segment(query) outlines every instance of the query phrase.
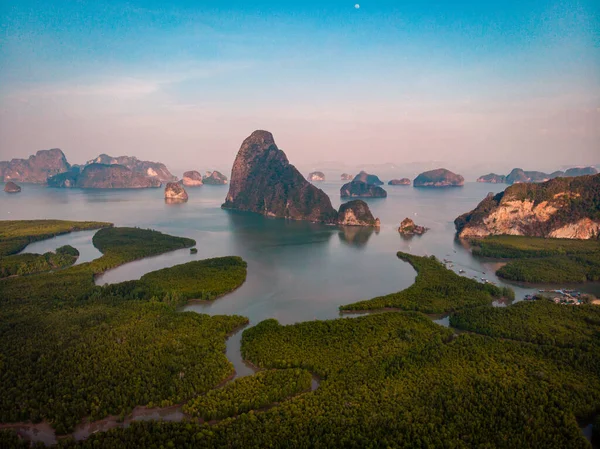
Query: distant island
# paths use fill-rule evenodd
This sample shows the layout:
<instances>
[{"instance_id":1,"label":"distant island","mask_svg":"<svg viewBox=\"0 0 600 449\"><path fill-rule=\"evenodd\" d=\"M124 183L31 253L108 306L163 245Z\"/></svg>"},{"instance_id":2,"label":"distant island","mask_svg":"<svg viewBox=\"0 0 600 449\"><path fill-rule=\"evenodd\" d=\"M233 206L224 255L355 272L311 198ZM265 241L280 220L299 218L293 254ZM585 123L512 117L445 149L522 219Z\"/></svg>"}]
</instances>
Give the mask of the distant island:
<instances>
[{"instance_id":1,"label":"distant island","mask_svg":"<svg viewBox=\"0 0 600 449\"><path fill-rule=\"evenodd\" d=\"M420 174L414 179L413 183L414 187L458 187L464 185L464 178L460 175L452 172L446 169L441 168L434 170L428 171Z\"/></svg>"},{"instance_id":2,"label":"distant island","mask_svg":"<svg viewBox=\"0 0 600 449\"><path fill-rule=\"evenodd\" d=\"M183 186L179 183L173 182L168 182L165 188L165 200L168 202L186 202L188 199L188 195L186 191Z\"/></svg>"},{"instance_id":3,"label":"distant island","mask_svg":"<svg viewBox=\"0 0 600 449\"><path fill-rule=\"evenodd\" d=\"M156 188L161 187L162 183L157 177L150 177L136 172L122 165L116 164L108 165L97 163L93 163L85 166L82 170L75 168L67 172L56 175L48 178L47 183L49 187L68 188L103 189L122 188Z\"/></svg>"},{"instance_id":4,"label":"distant island","mask_svg":"<svg viewBox=\"0 0 600 449\"><path fill-rule=\"evenodd\" d=\"M596 239L600 234L600 175L564 178L556 178L546 182L537 184L521 183L513 185L497 195L489 195L473 210L455 219L455 225L460 238L476 238L501 234L576 239Z\"/></svg>"},{"instance_id":5,"label":"distant island","mask_svg":"<svg viewBox=\"0 0 600 449\"><path fill-rule=\"evenodd\" d=\"M172 182L178 180L175 176L171 174L163 163L157 162L143 161L131 156L123 156L113 157L106 154L102 154L90 161L88 161L86 165L96 164L111 165L119 165L124 166L133 172L135 175L144 176L157 179L162 182Z\"/></svg>"},{"instance_id":6,"label":"distant island","mask_svg":"<svg viewBox=\"0 0 600 449\"><path fill-rule=\"evenodd\" d=\"M131 156L123 156L113 157L106 154L102 154L83 165L73 165L69 164L65 155L59 148L47 150L41 150L27 159L16 159L0 162L0 179L5 182L11 181L29 183L46 184L51 187L72 188L136 188L159 187L165 182L170 182L178 180L169 171L164 164L157 162L143 161Z\"/></svg>"},{"instance_id":7,"label":"distant island","mask_svg":"<svg viewBox=\"0 0 600 449\"><path fill-rule=\"evenodd\" d=\"M4 182L10 181L28 183L46 183L48 177L64 172L68 171L71 167L64 154L60 149L41 150L27 159L13 159L10 161L0 161L0 179Z\"/></svg>"},{"instance_id":8,"label":"distant island","mask_svg":"<svg viewBox=\"0 0 600 449\"><path fill-rule=\"evenodd\" d=\"M324 173L319 171L314 171L316 172L311 172L308 176L308 181L315 182L320 182L325 181L325 175Z\"/></svg>"},{"instance_id":9,"label":"distant island","mask_svg":"<svg viewBox=\"0 0 600 449\"><path fill-rule=\"evenodd\" d=\"M224 175L218 171L209 172L211 171L207 172L203 178L203 183L207 185L224 185L228 184L228 178Z\"/></svg>"},{"instance_id":10,"label":"distant island","mask_svg":"<svg viewBox=\"0 0 600 449\"><path fill-rule=\"evenodd\" d=\"M17 193L21 192L21 187L15 183L11 181L10 181L6 183L4 187L4 192L9 193Z\"/></svg>"},{"instance_id":11,"label":"distant island","mask_svg":"<svg viewBox=\"0 0 600 449\"><path fill-rule=\"evenodd\" d=\"M378 176L371 174L368 173L364 171L362 171L352 179L354 180L352 181L358 182L362 182L371 185L380 186L384 184L379 178Z\"/></svg>"},{"instance_id":12,"label":"distant island","mask_svg":"<svg viewBox=\"0 0 600 449\"><path fill-rule=\"evenodd\" d=\"M203 179L201 174L197 171L186 171L183 175L182 184L187 187L198 187L203 185Z\"/></svg>"},{"instance_id":13,"label":"distant island","mask_svg":"<svg viewBox=\"0 0 600 449\"><path fill-rule=\"evenodd\" d=\"M401 223L397 231L403 236L407 237L411 237L415 235L423 235L428 229L422 226L416 225L414 221L407 217Z\"/></svg>"},{"instance_id":14,"label":"distant island","mask_svg":"<svg viewBox=\"0 0 600 449\"><path fill-rule=\"evenodd\" d=\"M353 200L341 205L338 216L338 224L344 226L354 226L373 227L380 228L380 221L378 218L374 218L367 204L361 200Z\"/></svg>"},{"instance_id":15,"label":"distant island","mask_svg":"<svg viewBox=\"0 0 600 449\"><path fill-rule=\"evenodd\" d=\"M350 181L352 180L354 176L347 173L343 173L340 178L341 181Z\"/></svg>"},{"instance_id":16,"label":"distant island","mask_svg":"<svg viewBox=\"0 0 600 449\"><path fill-rule=\"evenodd\" d=\"M484 183L503 183L512 185L518 183L535 183L544 182L559 177L573 177L598 174L598 170L593 167L578 167L568 169L565 171L556 171L549 174L538 171L526 171L520 168L515 168L506 176L493 173L481 176L477 180L477 182Z\"/></svg>"},{"instance_id":17,"label":"distant island","mask_svg":"<svg viewBox=\"0 0 600 449\"><path fill-rule=\"evenodd\" d=\"M477 181L479 183L506 183L506 176L493 173L489 173L491 174L484 175L478 178Z\"/></svg>"},{"instance_id":18,"label":"distant island","mask_svg":"<svg viewBox=\"0 0 600 449\"><path fill-rule=\"evenodd\" d=\"M411 180L407 178L402 178L400 179L393 179L388 182L388 185L398 185L407 186L412 184Z\"/></svg>"},{"instance_id":19,"label":"distant island","mask_svg":"<svg viewBox=\"0 0 600 449\"><path fill-rule=\"evenodd\" d=\"M263 130L257 130L244 140L233 164L231 180L228 194L222 206L225 209L232 209L257 213L270 217L334 224L351 221L348 214L352 211L356 225L363 226L371 222L372 216L367 205L342 206L339 213L333 208L328 195L306 180L302 175L288 160L284 152L278 148L271 133Z\"/></svg>"},{"instance_id":20,"label":"distant island","mask_svg":"<svg viewBox=\"0 0 600 449\"><path fill-rule=\"evenodd\" d=\"M356 180L349 183L343 185L340 190L340 194L341 198L383 198L387 197L387 192L382 188L376 185L365 183L367 182L357 181Z\"/></svg>"}]
</instances>

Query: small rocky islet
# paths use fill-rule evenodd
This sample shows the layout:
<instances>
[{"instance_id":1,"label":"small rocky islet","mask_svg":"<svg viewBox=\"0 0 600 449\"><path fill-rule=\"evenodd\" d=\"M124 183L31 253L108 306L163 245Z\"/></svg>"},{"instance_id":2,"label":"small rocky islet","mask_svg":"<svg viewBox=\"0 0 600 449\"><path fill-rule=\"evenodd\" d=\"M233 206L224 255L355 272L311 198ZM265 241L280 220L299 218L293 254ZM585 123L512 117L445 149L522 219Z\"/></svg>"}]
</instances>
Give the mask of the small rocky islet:
<instances>
[{"instance_id":1,"label":"small rocky islet","mask_svg":"<svg viewBox=\"0 0 600 449\"><path fill-rule=\"evenodd\" d=\"M214 171L210 172L211 171L207 172L203 178L203 183L207 185L224 185L228 184L228 178L224 175L218 171Z\"/></svg>"},{"instance_id":2,"label":"small rocky islet","mask_svg":"<svg viewBox=\"0 0 600 449\"><path fill-rule=\"evenodd\" d=\"M10 181L6 183L3 190L5 191L3 192L14 194L12 193L17 193L21 192L21 187L15 183L11 181Z\"/></svg>"},{"instance_id":3,"label":"small rocky islet","mask_svg":"<svg viewBox=\"0 0 600 449\"><path fill-rule=\"evenodd\" d=\"M398 227L398 232L403 236L408 236L408 237L416 235L423 235L427 232L428 228L418 225L411 219L407 217L401 223L399 229Z\"/></svg>"},{"instance_id":4,"label":"small rocky islet","mask_svg":"<svg viewBox=\"0 0 600 449\"><path fill-rule=\"evenodd\" d=\"M400 179L393 179L388 182L388 185L397 186L395 185L405 186L409 186L413 183L412 182L409 178L402 178Z\"/></svg>"},{"instance_id":5,"label":"small rocky islet","mask_svg":"<svg viewBox=\"0 0 600 449\"><path fill-rule=\"evenodd\" d=\"M182 183L185 187L198 187L203 185L203 181L202 176L198 171L187 171L183 174Z\"/></svg>"},{"instance_id":6,"label":"small rocky islet","mask_svg":"<svg viewBox=\"0 0 600 449\"><path fill-rule=\"evenodd\" d=\"M321 182L325 181L326 178L324 173L319 171L317 171L309 173L307 180L311 182Z\"/></svg>"},{"instance_id":7,"label":"small rocky islet","mask_svg":"<svg viewBox=\"0 0 600 449\"><path fill-rule=\"evenodd\" d=\"M380 228L380 220L373 216L367 204L361 200L354 200L343 204L340 207L338 215L338 224L342 226L356 226L373 227Z\"/></svg>"},{"instance_id":8,"label":"small rocky islet","mask_svg":"<svg viewBox=\"0 0 600 449\"><path fill-rule=\"evenodd\" d=\"M175 182L170 182L166 184L165 193L165 200L169 202L186 202L188 199L188 195L186 191L183 186L179 183Z\"/></svg>"}]
</instances>

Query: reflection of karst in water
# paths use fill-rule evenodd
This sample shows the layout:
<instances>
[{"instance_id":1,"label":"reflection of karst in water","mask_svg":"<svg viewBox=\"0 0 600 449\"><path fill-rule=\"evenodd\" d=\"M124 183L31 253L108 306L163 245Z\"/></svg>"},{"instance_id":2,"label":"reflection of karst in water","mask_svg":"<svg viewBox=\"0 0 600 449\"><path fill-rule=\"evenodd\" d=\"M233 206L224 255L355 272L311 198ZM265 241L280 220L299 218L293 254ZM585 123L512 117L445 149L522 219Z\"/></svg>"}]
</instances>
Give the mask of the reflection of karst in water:
<instances>
[{"instance_id":1,"label":"reflection of karst in water","mask_svg":"<svg viewBox=\"0 0 600 449\"><path fill-rule=\"evenodd\" d=\"M268 248L279 247L284 248L293 244L298 252L303 251L299 248L308 248L313 245L311 252L325 250L324 246L331 238L335 231L334 227L322 224L299 220L288 220L268 218L243 211L225 210L232 230L233 239L246 250L250 248Z\"/></svg>"},{"instance_id":2,"label":"reflection of karst in water","mask_svg":"<svg viewBox=\"0 0 600 449\"><path fill-rule=\"evenodd\" d=\"M379 234L379 228L368 227L348 226L342 226L338 234L340 241L350 246L361 248L365 246L373 233Z\"/></svg>"},{"instance_id":3,"label":"reflection of karst in water","mask_svg":"<svg viewBox=\"0 0 600 449\"><path fill-rule=\"evenodd\" d=\"M184 204L188 201L187 200L169 198L165 198L165 204L174 205L179 205Z\"/></svg>"}]
</instances>

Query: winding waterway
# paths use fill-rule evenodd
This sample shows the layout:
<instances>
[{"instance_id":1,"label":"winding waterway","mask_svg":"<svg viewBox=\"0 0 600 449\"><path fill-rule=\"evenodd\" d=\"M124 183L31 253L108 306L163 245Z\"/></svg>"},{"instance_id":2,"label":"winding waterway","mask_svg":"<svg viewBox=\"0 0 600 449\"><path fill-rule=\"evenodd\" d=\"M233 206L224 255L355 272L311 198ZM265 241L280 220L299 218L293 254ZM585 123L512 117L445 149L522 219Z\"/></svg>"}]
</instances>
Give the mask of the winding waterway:
<instances>
[{"instance_id":1,"label":"winding waterway","mask_svg":"<svg viewBox=\"0 0 600 449\"><path fill-rule=\"evenodd\" d=\"M198 254L192 256L188 250L181 250L129 263L101 275L95 281L99 285L137 279L148 272L194 260L237 254L248 262L248 279L241 288L211 303L192 303L181 310L213 315L236 314L248 317L251 326L267 318L275 318L284 325L310 320L357 316L338 312L341 305L406 289L415 281L415 271L410 265L397 259L396 252L402 251L420 255L433 255L447 262L448 268L472 278L485 279L503 285L495 275L495 263L476 259L454 237L453 219L477 205L488 193L501 191L506 186L490 184L467 183L463 188L435 189L416 189L409 186L386 186L388 198L367 200L374 215L381 219L381 230L337 227L264 218L258 215L221 210L220 206L227 192L227 186L206 186L188 189L190 200L183 204L165 204L162 189L114 190L52 189L25 184L20 195L0 195L0 219L40 219L44 218L109 221L118 226L135 226L154 229L174 235L194 238L197 242ZM149 419L182 420L185 416L179 407L150 410L139 408L121 424L116 417L78 426L74 436L78 439L118 425L126 426L132 421ZM24 252L46 252L66 244L76 247L81 253L78 264L101 256L91 243L93 232L79 232L28 245ZM254 374L254 369L242 360L240 350L241 330L227 339L226 353L239 377ZM400 221L408 216L418 224L431 228L424 236L404 239L396 232ZM47 444L55 441L54 431L46 424L20 428L20 433ZM318 185L331 196L334 207L338 207L340 182L326 182ZM516 292L517 300L540 287L510 284ZM598 283L577 287L585 291L598 292ZM433 317L438 324L448 326L448 317Z\"/></svg>"}]
</instances>

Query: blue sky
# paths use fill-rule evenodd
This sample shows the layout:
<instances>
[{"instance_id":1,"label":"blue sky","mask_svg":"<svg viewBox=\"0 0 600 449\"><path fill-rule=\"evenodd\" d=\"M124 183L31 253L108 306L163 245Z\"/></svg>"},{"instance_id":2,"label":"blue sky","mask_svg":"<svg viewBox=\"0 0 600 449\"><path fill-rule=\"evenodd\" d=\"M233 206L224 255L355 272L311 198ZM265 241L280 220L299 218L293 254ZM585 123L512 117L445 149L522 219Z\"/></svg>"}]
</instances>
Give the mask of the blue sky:
<instances>
[{"instance_id":1,"label":"blue sky","mask_svg":"<svg viewBox=\"0 0 600 449\"><path fill-rule=\"evenodd\" d=\"M269 129L294 163L310 166L324 160L343 160L355 163L439 160L463 164L480 161L537 168L565 164L600 163L600 3L596 1L362 1L358 10L354 1L210 1L110 1L3 1L0 7L0 159L25 156L39 149L60 146L72 162L81 162L103 152L164 160L179 168L229 167L242 139L256 128Z\"/></svg>"}]
</instances>

